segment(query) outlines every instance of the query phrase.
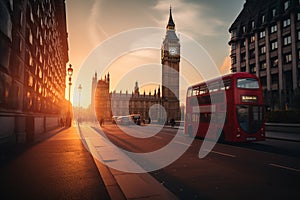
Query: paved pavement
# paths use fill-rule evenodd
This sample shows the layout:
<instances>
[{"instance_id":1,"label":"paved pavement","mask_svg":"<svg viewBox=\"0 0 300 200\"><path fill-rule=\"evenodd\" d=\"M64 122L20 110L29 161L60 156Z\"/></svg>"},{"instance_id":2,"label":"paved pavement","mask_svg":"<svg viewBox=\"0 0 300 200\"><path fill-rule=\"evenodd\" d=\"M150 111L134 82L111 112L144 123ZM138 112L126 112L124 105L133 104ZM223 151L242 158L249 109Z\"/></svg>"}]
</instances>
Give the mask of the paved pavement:
<instances>
[{"instance_id":1,"label":"paved pavement","mask_svg":"<svg viewBox=\"0 0 300 200\"><path fill-rule=\"evenodd\" d=\"M6 159L4 163L2 161L0 168L0 199L69 199L89 199L99 199L104 200L110 198L98 170L90 153L85 149L75 128L71 127L63 130L55 134L55 132L49 133L52 137L31 145L16 155L10 155L10 158Z\"/></svg>"},{"instance_id":2,"label":"paved pavement","mask_svg":"<svg viewBox=\"0 0 300 200\"><path fill-rule=\"evenodd\" d=\"M275 139L289 141L300 142L300 133L281 132L271 131L266 131L266 137L270 139Z\"/></svg>"}]
</instances>

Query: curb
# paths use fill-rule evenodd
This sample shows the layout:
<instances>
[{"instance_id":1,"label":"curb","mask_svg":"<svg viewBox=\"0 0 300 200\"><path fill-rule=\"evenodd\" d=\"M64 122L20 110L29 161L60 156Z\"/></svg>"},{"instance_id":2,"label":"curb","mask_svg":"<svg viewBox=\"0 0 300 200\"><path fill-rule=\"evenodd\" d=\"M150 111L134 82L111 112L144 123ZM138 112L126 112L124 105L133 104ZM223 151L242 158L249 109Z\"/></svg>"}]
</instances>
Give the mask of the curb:
<instances>
[{"instance_id":1,"label":"curb","mask_svg":"<svg viewBox=\"0 0 300 200\"><path fill-rule=\"evenodd\" d=\"M105 185L107 191L110 197L110 199L115 200L125 200L127 199L121 189L115 178L111 172L109 168L100 162L95 158L92 156L96 166L98 170Z\"/></svg>"},{"instance_id":2,"label":"curb","mask_svg":"<svg viewBox=\"0 0 300 200\"><path fill-rule=\"evenodd\" d=\"M284 138L272 137L266 137L267 139L271 139L284 141L293 142L300 142L300 140L296 140Z\"/></svg>"},{"instance_id":3,"label":"curb","mask_svg":"<svg viewBox=\"0 0 300 200\"><path fill-rule=\"evenodd\" d=\"M109 195L112 200L125 200L129 199L142 200L158 200L162 199L167 200L176 200L179 198L166 188L158 181L148 173L135 173L123 172L110 168L103 163L102 154L99 154L93 144L88 140L86 140L87 147L92 155L98 154L99 158L93 157L93 159L97 167ZM101 161L97 159L101 159Z\"/></svg>"}]
</instances>

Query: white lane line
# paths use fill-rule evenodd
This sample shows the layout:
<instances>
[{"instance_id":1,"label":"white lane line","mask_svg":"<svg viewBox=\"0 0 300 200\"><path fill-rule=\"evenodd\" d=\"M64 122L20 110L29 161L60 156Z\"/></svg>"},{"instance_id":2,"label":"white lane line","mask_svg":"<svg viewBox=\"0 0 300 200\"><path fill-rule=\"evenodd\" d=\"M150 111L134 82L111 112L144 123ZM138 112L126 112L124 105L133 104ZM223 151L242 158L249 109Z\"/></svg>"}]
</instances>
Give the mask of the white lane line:
<instances>
[{"instance_id":1,"label":"white lane line","mask_svg":"<svg viewBox=\"0 0 300 200\"><path fill-rule=\"evenodd\" d=\"M269 165L279 168L281 168L293 171L300 172L300 170L298 169L293 168L280 165L271 163Z\"/></svg>"},{"instance_id":2,"label":"white lane line","mask_svg":"<svg viewBox=\"0 0 300 200\"><path fill-rule=\"evenodd\" d=\"M175 143L187 146L191 146L193 145L181 142L176 141L173 143Z\"/></svg>"},{"instance_id":3,"label":"white lane line","mask_svg":"<svg viewBox=\"0 0 300 200\"><path fill-rule=\"evenodd\" d=\"M210 152L217 154L229 157L235 158L237 156L235 155L229 154L221 152L210 150L212 151L210 151L206 149L204 150Z\"/></svg>"}]
</instances>

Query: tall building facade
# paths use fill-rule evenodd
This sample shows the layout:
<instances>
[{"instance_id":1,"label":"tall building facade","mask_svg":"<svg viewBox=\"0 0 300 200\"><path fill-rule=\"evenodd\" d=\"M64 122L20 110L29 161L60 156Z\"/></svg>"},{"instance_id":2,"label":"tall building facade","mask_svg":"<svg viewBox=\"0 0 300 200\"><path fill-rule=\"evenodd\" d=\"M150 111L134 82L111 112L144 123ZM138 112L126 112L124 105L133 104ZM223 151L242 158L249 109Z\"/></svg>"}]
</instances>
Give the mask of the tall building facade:
<instances>
[{"instance_id":1,"label":"tall building facade","mask_svg":"<svg viewBox=\"0 0 300 200\"><path fill-rule=\"evenodd\" d=\"M93 78L92 79L92 85L91 92L92 90L91 95L91 107L94 108L95 104L94 105L94 100L95 98L94 97L97 86L98 80L97 74L95 71L95 74Z\"/></svg>"},{"instance_id":2,"label":"tall building facade","mask_svg":"<svg viewBox=\"0 0 300 200\"><path fill-rule=\"evenodd\" d=\"M30 0L4 0L0 2L0 125L0 145L10 143L22 142L33 139L35 135L58 126L62 110L66 107L65 94L66 63L68 62L68 49L66 25L65 0L46 0L42 1Z\"/></svg>"},{"instance_id":3,"label":"tall building facade","mask_svg":"<svg viewBox=\"0 0 300 200\"><path fill-rule=\"evenodd\" d=\"M180 114L179 91L179 74L180 70L179 66L180 60L180 43L179 39L176 34L175 29L175 24L173 20L171 7L170 9L169 20L166 29L166 34L162 45L161 52L162 74L162 102L165 109L167 113L167 119L169 120L171 119L180 120Z\"/></svg>"},{"instance_id":4,"label":"tall building facade","mask_svg":"<svg viewBox=\"0 0 300 200\"><path fill-rule=\"evenodd\" d=\"M231 67L232 71L242 72L245 71L255 74L260 78L263 88L266 104L271 106L272 109L277 110L299 108L300 82L300 0L267 0L263 1L257 0L246 0L243 9L231 26L229 30L231 37L229 44L231 47Z\"/></svg>"},{"instance_id":5,"label":"tall building facade","mask_svg":"<svg viewBox=\"0 0 300 200\"><path fill-rule=\"evenodd\" d=\"M102 119L104 120L111 119L112 115L111 106L111 96L109 91L110 89L110 78L109 73L105 78L98 81L96 87L94 91L95 92L93 96L92 94L92 106L94 101L94 109L96 113L97 120L99 121ZM96 77L97 78L96 73L95 76L93 79L93 84Z\"/></svg>"}]
</instances>

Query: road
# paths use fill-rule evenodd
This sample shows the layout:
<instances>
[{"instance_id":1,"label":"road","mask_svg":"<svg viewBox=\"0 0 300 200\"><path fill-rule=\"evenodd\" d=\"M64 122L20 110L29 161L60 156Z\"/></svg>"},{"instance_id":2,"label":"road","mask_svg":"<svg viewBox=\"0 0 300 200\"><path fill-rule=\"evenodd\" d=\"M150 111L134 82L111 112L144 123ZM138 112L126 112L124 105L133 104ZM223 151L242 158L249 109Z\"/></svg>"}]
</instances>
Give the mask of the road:
<instances>
[{"instance_id":1,"label":"road","mask_svg":"<svg viewBox=\"0 0 300 200\"><path fill-rule=\"evenodd\" d=\"M181 157L171 164L161 169L149 173L168 189L181 199L287 199L300 199L300 143L296 142L269 139L265 141L245 144L216 144L207 156L201 159L198 156L200 148L204 141L200 139L196 139L189 145L188 143L190 139L177 129L164 128L158 133L148 138L145 136L153 134L152 129L158 129L154 126L142 127L131 126L118 128L116 125L106 125L101 129L96 126L92 128L100 133L104 131L107 137L117 146L130 152L143 153L152 152L158 150L171 143L175 135L179 136L177 142L176 149L183 147L187 149Z\"/></svg>"}]
</instances>

